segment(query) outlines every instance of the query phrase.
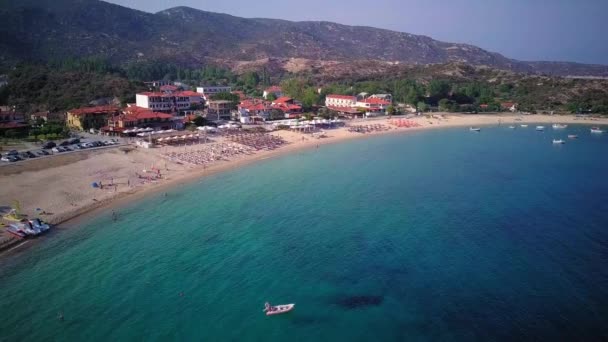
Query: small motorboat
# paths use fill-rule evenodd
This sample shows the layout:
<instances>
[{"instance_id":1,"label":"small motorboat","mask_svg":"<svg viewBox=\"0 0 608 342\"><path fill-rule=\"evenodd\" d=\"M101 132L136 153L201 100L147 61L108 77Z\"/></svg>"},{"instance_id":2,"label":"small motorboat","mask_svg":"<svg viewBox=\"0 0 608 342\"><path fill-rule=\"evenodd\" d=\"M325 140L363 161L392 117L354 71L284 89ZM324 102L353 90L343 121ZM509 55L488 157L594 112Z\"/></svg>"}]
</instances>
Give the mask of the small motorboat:
<instances>
[{"instance_id":1,"label":"small motorboat","mask_svg":"<svg viewBox=\"0 0 608 342\"><path fill-rule=\"evenodd\" d=\"M281 314L286 313L292 310L295 306L295 304L285 304L272 306L268 303L266 303L264 311L264 313L265 311L267 316Z\"/></svg>"},{"instance_id":2,"label":"small motorboat","mask_svg":"<svg viewBox=\"0 0 608 342\"><path fill-rule=\"evenodd\" d=\"M9 233L20 238L25 238L27 235L19 229L15 227L11 226L10 226L5 230Z\"/></svg>"},{"instance_id":3,"label":"small motorboat","mask_svg":"<svg viewBox=\"0 0 608 342\"><path fill-rule=\"evenodd\" d=\"M598 127L592 127L590 130L591 133L603 133L604 131Z\"/></svg>"},{"instance_id":4,"label":"small motorboat","mask_svg":"<svg viewBox=\"0 0 608 342\"><path fill-rule=\"evenodd\" d=\"M520 127L525 128L529 127L528 126L527 124L521 124Z\"/></svg>"},{"instance_id":5,"label":"small motorboat","mask_svg":"<svg viewBox=\"0 0 608 342\"><path fill-rule=\"evenodd\" d=\"M568 135L568 138L571 139L577 139L578 137L578 135Z\"/></svg>"},{"instance_id":6,"label":"small motorboat","mask_svg":"<svg viewBox=\"0 0 608 342\"><path fill-rule=\"evenodd\" d=\"M470 131L480 132L481 130L481 128L477 127L470 127Z\"/></svg>"},{"instance_id":7,"label":"small motorboat","mask_svg":"<svg viewBox=\"0 0 608 342\"><path fill-rule=\"evenodd\" d=\"M511 129L515 129L516 127L512 125L508 127Z\"/></svg>"},{"instance_id":8,"label":"small motorboat","mask_svg":"<svg viewBox=\"0 0 608 342\"><path fill-rule=\"evenodd\" d=\"M567 128L567 125L559 124L554 124L552 125L553 129L563 129Z\"/></svg>"},{"instance_id":9,"label":"small motorboat","mask_svg":"<svg viewBox=\"0 0 608 342\"><path fill-rule=\"evenodd\" d=\"M553 139L553 144L565 144L565 141L561 139Z\"/></svg>"},{"instance_id":10,"label":"small motorboat","mask_svg":"<svg viewBox=\"0 0 608 342\"><path fill-rule=\"evenodd\" d=\"M536 131L544 131L544 128L546 127L542 126L536 126Z\"/></svg>"}]
</instances>

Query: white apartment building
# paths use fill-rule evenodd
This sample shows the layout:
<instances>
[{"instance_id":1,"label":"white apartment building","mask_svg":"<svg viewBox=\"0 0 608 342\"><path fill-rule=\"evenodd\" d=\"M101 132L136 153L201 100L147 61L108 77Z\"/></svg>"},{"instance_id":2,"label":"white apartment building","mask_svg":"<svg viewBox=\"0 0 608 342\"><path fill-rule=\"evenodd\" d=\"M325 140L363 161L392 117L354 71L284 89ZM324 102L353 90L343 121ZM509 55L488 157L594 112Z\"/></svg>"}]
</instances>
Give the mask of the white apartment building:
<instances>
[{"instance_id":1,"label":"white apartment building","mask_svg":"<svg viewBox=\"0 0 608 342\"><path fill-rule=\"evenodd\" d=\"M202 103L202 95L199 93L191 91L182 91L178 92L169 92L165 93L161 92L147 92L136 94L136 106L159 112L175 112L188 109L193 105L200 104Z\"/></svg>"},{"instance_id":2,"label":"white apartment building","mask_svg":"<svg viewBox=\"0 0 608 342\"><path fill-rule=\"evenodd\" d=\"M357 103L357 99L355 96L339 95L328 95L326 96L325 105L327 107L356 107Z\"/></svg>"}]
</instances>

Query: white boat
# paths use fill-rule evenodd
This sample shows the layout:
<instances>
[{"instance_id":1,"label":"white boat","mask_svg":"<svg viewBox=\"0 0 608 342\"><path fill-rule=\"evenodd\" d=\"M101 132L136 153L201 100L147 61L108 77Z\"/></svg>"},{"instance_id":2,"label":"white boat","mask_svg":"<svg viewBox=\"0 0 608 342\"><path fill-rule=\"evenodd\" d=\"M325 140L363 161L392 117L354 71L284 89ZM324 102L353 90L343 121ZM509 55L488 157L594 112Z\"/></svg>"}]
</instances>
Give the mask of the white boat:
<instances>
[{"instance_id":1,"label":"white boat","mask_svg":"<svg viewBox=\"0 0 608 342\"><path fill-rule=\"evenodd\" d=\"M565 141L561 139L553 139L553 144L565 144Z\"/></svg>"},{"instance_id":2,"label":"white boat","mask_svg":"<svg viewBox=\"0 0 608 342\"><path fill-rule=\"evenodd\" d=\"M542 126L536 126L536 131L544 131L544 128L546 127Z\"/></svg>"},{"instance_id":3,"label":"white boat","mask_svg":"<svg viewBox=\"0 0 608 342\"><path fill-rule=\"evenodd\" d=\"M477 127L470 127L470 131L480 132L481 130L481 128Z\"/></svg>"},{"instance_id":4,"label":"white boat","mask_svg":"<svg viewBox=\"0 0 608 342\"><path fill-rule=\"evenodd\" d=\"M267 303L266 308L263 310L265 311L267 316L281 314L286 313L292 310L295 306L295 304L288 304L278 305L272 306Z\"/></svg>"},{"instance_id":5,"label":"white boat","mask_svg":"<svg viewBox=\"0 0 608 342\"><path fill-rule=\"evenodd\" d=\"M520 126L523 128L527 128L529 126L526 124L521 124Z\"/></svg>"},{"instance_id":6,"label":"white boat","mask_svg":"<svg viewBox=\"0 0 608 342\"><path fill-rule=\"evenodd\" d=\"M559 124L554 124L552 125L553 129L563 129L567 128L567 125Z\"/></svg>"},{"instance_id":7,"label":"white boat","mask_svg":"<svg viewBox=\"0 0 608 342\"><path fill-rule=\"evenodd\" d=\"M571 139L577 139L578 137L578 135L568 135L568 138Z\"/></svg>"},{"instance_id":8,"label":"white boat","mask_svg":"<svg viewBox=\"0 0 608 342\"><path fill-rule=\"evenodd\" d=\"M603 133L604 131L598 127L594 127L590 129L590 132L593 133Z\"/></svg>"},{"instance_id":9,"label":"white boat","mask_svg":"<svg viewBox=\"0 0 608 342\"><path fill-rule=\"evenodd\" d=\"M30 225L28 221L24 221L26 222L11 223L10 226L16 230L20 231L29 236L33 236L38 235L42 232L38 229L36 229L31 225Z\"/></svg>"},{"instance_id":10,"label":"white boat","mask_svg":"<svg viewBox=\"0 0 608 342\"><path fill-rule=\"evenodd\" d=\"M514 129L517 127L513 126L509 126L510 129Z\"/></svg>"}]
</instances>

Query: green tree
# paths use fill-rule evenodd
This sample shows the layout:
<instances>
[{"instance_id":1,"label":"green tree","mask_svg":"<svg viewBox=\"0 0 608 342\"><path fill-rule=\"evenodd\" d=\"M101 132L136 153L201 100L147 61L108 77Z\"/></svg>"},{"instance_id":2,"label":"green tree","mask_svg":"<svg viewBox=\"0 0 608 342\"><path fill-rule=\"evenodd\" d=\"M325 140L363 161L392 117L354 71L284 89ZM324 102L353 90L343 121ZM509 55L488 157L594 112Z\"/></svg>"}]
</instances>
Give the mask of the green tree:
<instances>
[{"instance_id":1,"label":"green tree","mask_svg":"<svg viewBox=\"0 0 608 342\"><path fill-rule=\"evenodd\" d=\"M451 87L450 83L444 80L432 80L429 84L428 88L429 94L429 96L437 99L441 99L449 97L449 92L450 94Z\"/></svg>"},{"instance_id":2,"label":"green tree","mask_svg":"<svg viewBox=\"0 0 608 342\"><path fill-rule=\"evenodd\" d=\"M274 95L276 94L270 93L269 95L268 93L266 98L268 102L269 101L271 102L276 100L278 98Z\"/></svg>"},{"instance_id":3,"label":"green tree","mask_svg":"<svg viewBox=\"0 0 608 342\"><path fill-rule=\"evenodd\" d=\"M423 112L427 112L429 108L429 106L424 102L418 102L416 106L418 111Z\"/></svg>"},{"instance_id":4,"label":"green tree","mask_svg":"<svg viewBox=\"0 0 608 342\"><path fill-rule=\"evenodd\" d=\"M310 110L319 100L319 96L318 94L313 88L309 87L310 88L306 88L303 94L302 99L302 105L304 110Z\"/></svg>"},{"instance_id":5,"label":"green tree","mask_svg":"<svg viewBox=\"0 0 608 342\"><path fill-rule=\"evenodd\" d=\"M439 110L444 111L450 111L452 107L452 104L450 100L445 98L443 98L438 102Z\"/></svg>"},{"instance_id":6,"label":"green tree","mask_svg":"<svg viewBox=\"0 0 608 342\"><path fill-rule=\"evenodd\" d=\"M393 105L389 105L386 110L387 114L389 117L395 114L396 112L396 110L394 106Z\"/></svg>"}]
</instances>

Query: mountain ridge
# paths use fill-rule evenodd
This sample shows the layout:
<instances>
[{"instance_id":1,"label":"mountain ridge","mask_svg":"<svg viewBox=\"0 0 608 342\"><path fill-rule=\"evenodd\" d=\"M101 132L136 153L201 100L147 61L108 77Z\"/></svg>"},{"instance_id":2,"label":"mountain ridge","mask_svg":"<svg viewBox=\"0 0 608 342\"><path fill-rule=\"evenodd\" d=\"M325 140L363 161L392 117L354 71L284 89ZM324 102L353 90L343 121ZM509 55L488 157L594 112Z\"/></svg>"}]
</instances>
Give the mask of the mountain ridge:
<instances>
[{"instance_id":1,"label":"mountain ridge","mask_svg":"<svg viewBox=\"0 0 608 342\"><path fill-rule=\"evenodd\" d=\"M289 59L298 58L321 61L337 61L374 60L384 62L411 64L465 63L478 66L486 65L495 68L517 72L549 74L560 76L608 76L608 66L568 62L518 61L473 45L438 41L427 36L365 26L351 26L325 21L290 21L281 19L243 18L224 13L216 13L180 6L153 13L144 12L97 0L23 0L18 3L2 0L0 6L0 64L9 65L22 60L47 61L51 59L96 55L106 57L115 62L122 63L145 60L164 60L192 66L214 62L254 61L268 58Z\"/></svg>"}]
</instances>

